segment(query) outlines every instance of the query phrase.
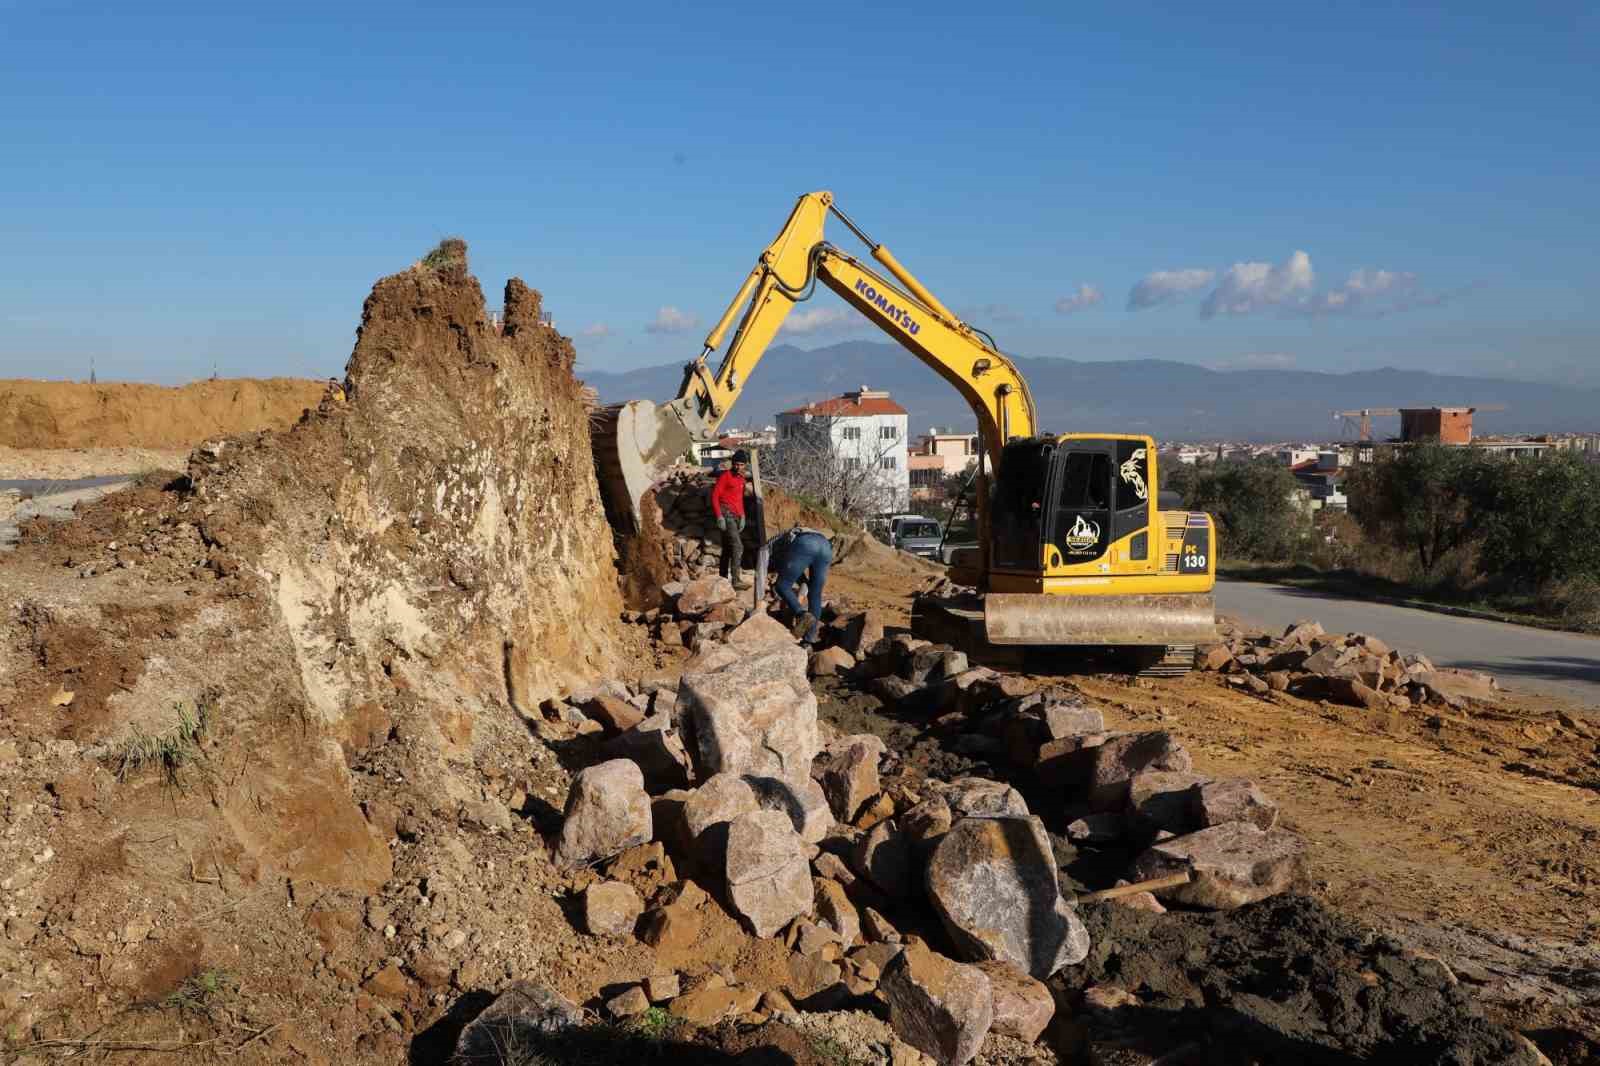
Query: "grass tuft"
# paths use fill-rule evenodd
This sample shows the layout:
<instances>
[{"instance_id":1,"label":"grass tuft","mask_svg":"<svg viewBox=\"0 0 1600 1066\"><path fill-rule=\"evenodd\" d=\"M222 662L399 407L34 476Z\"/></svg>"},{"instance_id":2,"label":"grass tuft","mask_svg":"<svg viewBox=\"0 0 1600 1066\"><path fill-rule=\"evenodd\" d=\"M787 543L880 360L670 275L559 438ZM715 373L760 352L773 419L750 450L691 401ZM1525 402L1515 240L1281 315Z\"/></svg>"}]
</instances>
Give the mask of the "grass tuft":
<instances>
[{"instance_id":1,"label":"grass tuft","mask_svg":"<svg viewBox=\"0 0 1600 1066\"><path fill-rule=\"evenodd\" d=\"M208 1015L219 999L237 990L237 984L231 976L221 969L207 968L192 975L157 1003L158 1008L175 1010L181 1013Z\"/></svg>"},{"instance_id":2,"label":"grass tuft","mask_svg":"<svg viewBox=\"0 0 1600 1066\"><path fill-rule=\"evenodd\" d=\"M446 237L420 260L420 264L423 268L437 272L453 270L465 271L467 263L467 244L461 237Z\"/></svg>"},{"instance_id":3,"label":"grass tuft","mask_svg":"<svg viewBox=\"0 0 1600 1066\"><path fill-rule=\"evenodd\" d=\"M146 733L135 726L132 735L122 746L119 752L118 780L125 780L132 774L148 767L159 767L170 783L177 784L183 768L197 759L204 758L198 743L209 723L212 709L210 701L202 699L190 707L180 702L173 705L178 719L171 728L159 733Z\"/></svg>"}]
</instances>

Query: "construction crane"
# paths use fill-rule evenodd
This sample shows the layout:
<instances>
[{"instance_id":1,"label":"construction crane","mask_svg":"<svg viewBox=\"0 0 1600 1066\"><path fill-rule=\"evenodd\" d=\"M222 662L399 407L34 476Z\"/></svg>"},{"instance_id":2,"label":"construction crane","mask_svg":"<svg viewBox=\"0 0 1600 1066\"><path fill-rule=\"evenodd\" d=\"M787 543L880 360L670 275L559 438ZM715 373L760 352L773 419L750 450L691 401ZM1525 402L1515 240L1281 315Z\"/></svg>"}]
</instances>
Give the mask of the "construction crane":
<instances>
[{"instance_id":1,"label":"construction crane","mask_svg":"<svg viewBox=\"0 0 1600 1066\"><path fill-rule=\"evenodd\" d=\"M1396 407L1373 407L1332 412L1334 418L1343 420L1343 434L1347 435L1353 431L1358 431L1358 441L1369 443L1372 439L1372 417L1377 416L1400 416L1403 409ZM1468 415L1480 412L1503 411L1507 408L1503 402L1464 407L1440 407L1439 410L1464 410Z\"/></svg>"},{"instance_id":2,"label":"construction crane","mask_svg":"<svg viewBox=\"0 0 1600 1066\"><path fill-rule=\"evenodd\" d=\"M1332 412L1335 419L1343 419L1343 434L1347 435L1353 430L1359 428L1358 440L1365 442L1372 441L1372 425L1371 420L1373 416L1398 416L1400 412L1397 407L1387 407L1383 408L1369 408Z\"/></svg>"}]
</instances>

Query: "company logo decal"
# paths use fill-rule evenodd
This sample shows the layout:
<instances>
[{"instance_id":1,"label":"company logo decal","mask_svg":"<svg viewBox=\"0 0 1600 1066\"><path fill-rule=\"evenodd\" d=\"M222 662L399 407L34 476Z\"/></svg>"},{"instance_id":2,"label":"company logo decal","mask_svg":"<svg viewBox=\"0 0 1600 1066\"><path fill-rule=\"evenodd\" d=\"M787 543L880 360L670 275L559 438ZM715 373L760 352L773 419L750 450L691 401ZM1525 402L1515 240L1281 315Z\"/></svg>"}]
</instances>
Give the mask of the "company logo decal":
<instances>
[{"instance_id":1,"label":"company logo decal","mask_svg":"<svg viewBox=\"0 0 1600 1066\"><path fill-rule=\"evenodd\" d=\"M1147 457L1147 451L1144 447L1133 452L1130 458L1120 466L1120 475L1123 481L1131 485L1139 500L1146 500L1148 496L1148 491L1145 479L1143 475L1143 466Z\"/></svg>"},{"instance_id":2,"label":"company logo decal","mask_svg":"<svg viewBox=\"0 0 1600 1066\"><path fill-rule=\"evenodd\" d=\"M1064 540L1069 552L1080 554L1092 552L1100 542L1100 526L1096 523L1087 520L1079 513L1073 526L1065 535Z\"/></svg>"},{"instance_id":3,"label":"company logo decal","mask_svg":"<svg viewBox=\"0 0 1600 1066\"><path fill-rule=\"evenodd\" d=\"M863 280L858 280L855 286L856 292L894 322L913 336L920 332L920 325L904 310L891 303L888 298Z\"/></svg>"}]
</instances>

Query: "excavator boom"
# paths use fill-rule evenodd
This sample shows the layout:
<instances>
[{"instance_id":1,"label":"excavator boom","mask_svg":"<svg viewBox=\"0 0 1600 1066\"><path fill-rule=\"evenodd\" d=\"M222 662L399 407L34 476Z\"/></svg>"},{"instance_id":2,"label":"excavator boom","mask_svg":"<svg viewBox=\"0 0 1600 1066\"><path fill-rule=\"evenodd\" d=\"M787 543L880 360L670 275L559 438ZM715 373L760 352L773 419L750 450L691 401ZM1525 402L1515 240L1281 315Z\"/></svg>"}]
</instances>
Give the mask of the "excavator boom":
<instances>
[{"instance_id":1,"label":"excavator boom","mask_svg":"<svg viewBox=\"0 0 1600 1066\"><path fill-rule=\"evenodd\" d=\"M638 399L606 409L595 437L603 491L612 520L637 529L641 498L668 467L683 457L693 443L712 439L796 303L810 297L818 279L939 374L962 394L976 415L985 452L993 463L1007 439L1037 432L1037 415L1029 389L1010 360L952 313L882 245L873 241L834 205L831 192L819 191L801 196L784 227L766 249L708 335L701 355L686 365L678 396L664 405ZM826 242L823 229L831 213L867 244L874 259L889 272L887 278ZM732 342L713 372L708 361L732 330Z\"/></svg>"}]
</instances>

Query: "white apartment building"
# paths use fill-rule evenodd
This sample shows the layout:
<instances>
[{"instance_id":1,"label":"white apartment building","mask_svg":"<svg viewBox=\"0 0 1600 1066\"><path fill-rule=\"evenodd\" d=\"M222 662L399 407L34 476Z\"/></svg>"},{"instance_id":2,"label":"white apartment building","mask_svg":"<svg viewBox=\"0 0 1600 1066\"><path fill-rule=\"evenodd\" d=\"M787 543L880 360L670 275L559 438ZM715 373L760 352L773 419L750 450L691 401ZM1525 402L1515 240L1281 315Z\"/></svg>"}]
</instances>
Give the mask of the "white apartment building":
<instances>
[{"instance_id":1,"label":"white apartment building","mask_svg":"<svg viewBox=\"0 0 1600 1066\"><path fill-rule=\"evenodd\" d=\"M831 449L849 469L870 470L883 491L882 510L905 510L910 501L910 474L908 440L908 413L884 391L873 391L863 385L859 390L782 412L777 417L779 442L804 433L827 432Z\"/></svg>"}]
</instances>

